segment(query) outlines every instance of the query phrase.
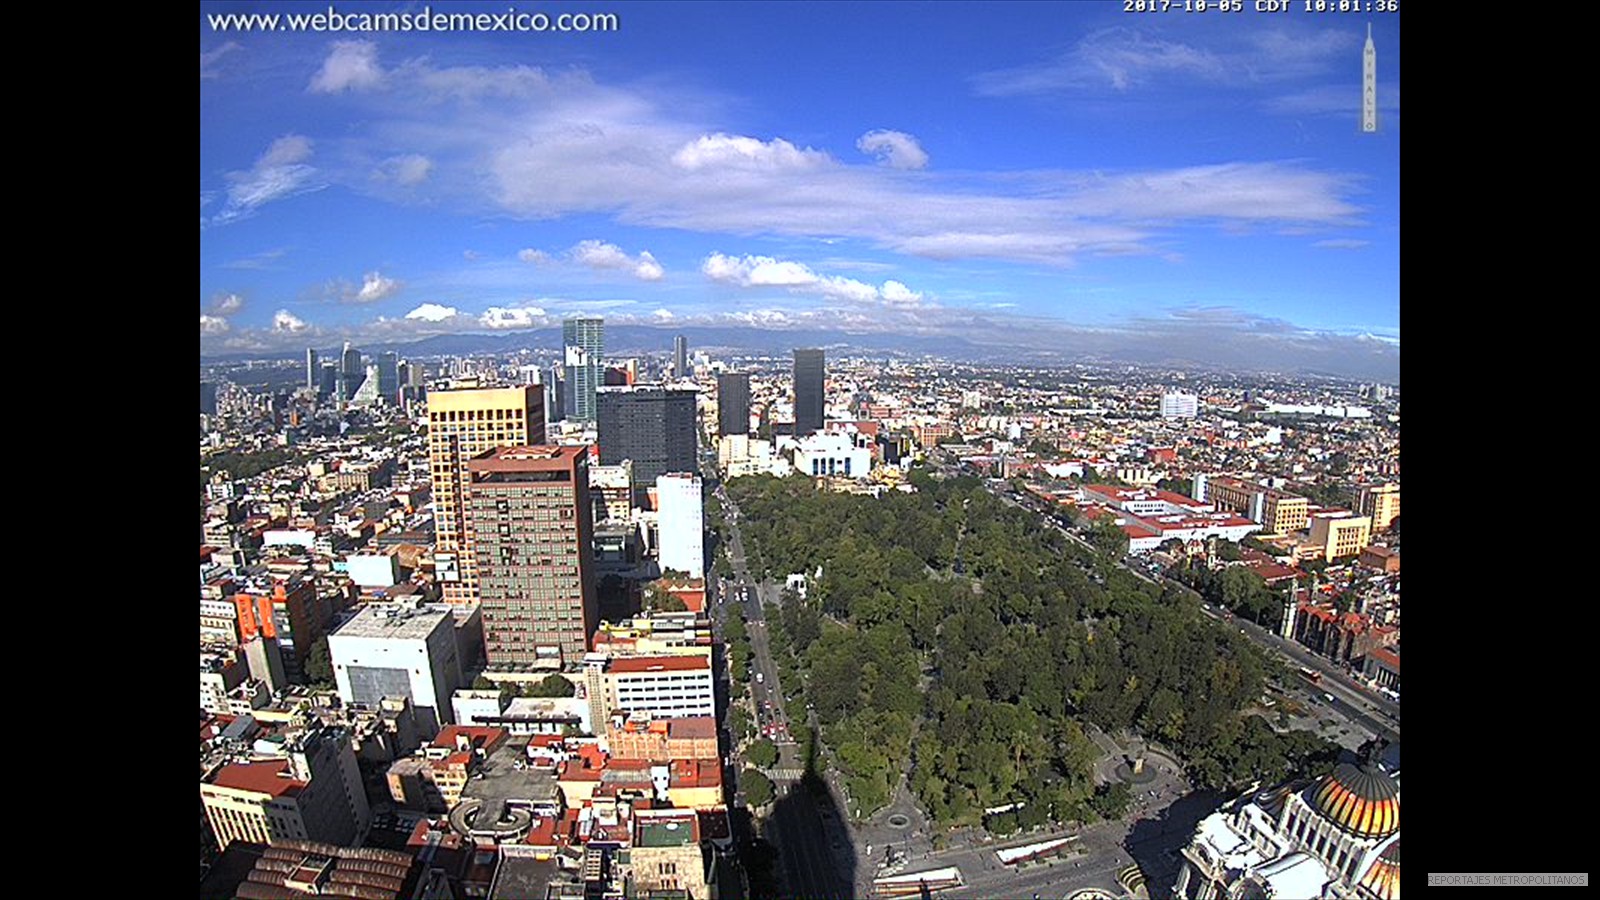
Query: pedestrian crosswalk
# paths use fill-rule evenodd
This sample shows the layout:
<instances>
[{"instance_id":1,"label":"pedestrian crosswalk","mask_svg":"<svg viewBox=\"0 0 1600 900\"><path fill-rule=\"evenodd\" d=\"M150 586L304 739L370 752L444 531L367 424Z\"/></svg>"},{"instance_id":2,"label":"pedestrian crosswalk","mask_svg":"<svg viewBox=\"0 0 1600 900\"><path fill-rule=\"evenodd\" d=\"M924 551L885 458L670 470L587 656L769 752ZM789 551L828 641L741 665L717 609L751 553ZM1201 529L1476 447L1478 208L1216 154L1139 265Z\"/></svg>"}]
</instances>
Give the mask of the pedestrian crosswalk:
<instances>
[{"instance_id":1,"label":"pedestrian crosswalk","mask_svg":"<svg viewBox=\"0 0 1600 900\"><path fill-rule=\"evenodd\" d=\"M804 772L803 768L780 768L769 771L774 780L797 781L803 777Z\"/></svg>"}]
</instances>

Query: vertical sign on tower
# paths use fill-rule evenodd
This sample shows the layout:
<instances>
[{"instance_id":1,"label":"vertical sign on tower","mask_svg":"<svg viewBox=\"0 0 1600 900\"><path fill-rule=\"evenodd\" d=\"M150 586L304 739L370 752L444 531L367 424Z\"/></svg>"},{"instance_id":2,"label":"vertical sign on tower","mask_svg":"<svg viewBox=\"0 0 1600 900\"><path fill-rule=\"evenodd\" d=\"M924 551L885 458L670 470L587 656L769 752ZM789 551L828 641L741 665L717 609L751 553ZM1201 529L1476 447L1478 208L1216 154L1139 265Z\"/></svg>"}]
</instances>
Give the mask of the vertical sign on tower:
<instances>
[{"instance_id":1,"label":"vertical sign on tower","mask_svg":"<svg viewBox=\"0 0 1600 900\"><path fill-rule=\"evenodd\" d=\"M1363 51L1362 104L1362 132L1373 133L1377 131L1376 68L1376 54L1369 22L1368 32Z\"/></svg>"}]
</instances>

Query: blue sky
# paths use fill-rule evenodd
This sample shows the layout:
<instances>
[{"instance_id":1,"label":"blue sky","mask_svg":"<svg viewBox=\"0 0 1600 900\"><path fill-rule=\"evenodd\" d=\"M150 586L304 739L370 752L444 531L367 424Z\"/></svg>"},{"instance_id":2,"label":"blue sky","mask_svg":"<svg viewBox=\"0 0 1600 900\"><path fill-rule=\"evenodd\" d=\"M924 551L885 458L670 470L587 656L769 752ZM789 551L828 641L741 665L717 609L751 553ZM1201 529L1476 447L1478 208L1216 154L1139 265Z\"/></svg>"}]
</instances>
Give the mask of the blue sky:
<instances>
[{"instance_id":1,"label":"blue sky","mask_svg":"<svg viewBox=\"0 0 1600 900\"><path fill-rule=\"evenodd\" d=\"M1398 355L1399 26L1395 15L1124 13L1121 1L1102 3L433 3L434 12L616 13L616 33L247 33L213 27L215 13L317 13L325 4L203 4L201 20L201 341L206 354L545 326L579 311L616 321L856 328L958 334L976 328L1181 342L1268 341L1330 353ZM1378 52L1381 132L1358 131L1361 50L1369 20ZM421 12L424 4L340 3L339 13Z\"/></svg>"}]
</instances>

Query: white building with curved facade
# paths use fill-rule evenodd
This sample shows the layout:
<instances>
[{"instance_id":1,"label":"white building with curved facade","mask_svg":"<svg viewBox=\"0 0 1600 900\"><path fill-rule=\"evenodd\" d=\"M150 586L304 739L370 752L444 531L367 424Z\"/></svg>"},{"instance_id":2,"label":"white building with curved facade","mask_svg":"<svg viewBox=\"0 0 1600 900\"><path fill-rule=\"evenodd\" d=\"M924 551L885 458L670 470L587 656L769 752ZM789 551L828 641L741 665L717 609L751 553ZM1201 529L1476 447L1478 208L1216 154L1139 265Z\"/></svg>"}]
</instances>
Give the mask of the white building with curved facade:
<instances>
[{"instance_id":1,"label":"white building with curved facade","mask_svg":"<svg viewBox=\"0 0 1600 900\"><path fill-rule=\"evenodd\" d=\"M1380 762L1381 748L1374 741L1363 748L1358 760L1341 762L1332 774L1316 780L1250 793L1203 820L1183 854L1183 865L1173 894L1185 900L1293 898L1297 900L1399 900L1400 786L1398 764L1391 769Z\"/></svg>"}]
</instances>

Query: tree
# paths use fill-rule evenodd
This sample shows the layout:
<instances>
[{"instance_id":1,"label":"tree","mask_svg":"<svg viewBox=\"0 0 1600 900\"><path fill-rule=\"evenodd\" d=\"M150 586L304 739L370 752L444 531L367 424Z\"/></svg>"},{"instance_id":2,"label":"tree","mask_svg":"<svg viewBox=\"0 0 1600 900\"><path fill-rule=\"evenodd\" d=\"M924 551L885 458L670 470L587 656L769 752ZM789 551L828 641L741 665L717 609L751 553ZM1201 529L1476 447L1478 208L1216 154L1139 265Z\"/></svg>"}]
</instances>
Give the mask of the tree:
<instances>
[{"instance_id":1,"label":"tree","mask_svg":"<svg viewBox=\"0 0 1600 900\"><path fill-rule=\"evenodd\" d=\"M551 674L541 681L527 688L526 696L546 698L569 698L575 695L576 690L574 684L559 674Z\"/></svg>"},{"instance_id":2,"label":"tree","mask_svg":"<svg viewBox=\"0 0 1600 900\"><path fill-rule=\"evenodd\" d=\"M746 753L747 759L756 766L765 769L771 768L778 760L779 755L774 743L765 737L754 742Z\"/></svg>"},{"instance_id":3,"label":"tree","mask_svg":"<svg viewBox=\"0 0 1600 900\"><path fill-rule=\"evenodd\" d=\"M320 689L332 689L334 685L334 678L327 636L317 638L308 651L303 667L307 679L311 686Z\"/></svg>"},{"instance_id":4,"label":"tree","mask_svg":"<svg viewBox=\"0 0 1600 900\"><path fill-rule=\"evenodd\" d=\"M1095 520L1089 529L1088 541L1098 551L1115 559L1119 559L1127 553L1129 542L1128 536L1109 514Z\"/></svg>"},{"instance_id":5,"label":"tree","mask_svg":"<svg viewBox=\"0 0 1600 900\"><path fill-rule=\"evenodd\" d=\"M753 768L746 768L740 773L739 780L748 805L757 808L765 806L773 800L775 795L773 784L762 772Z\"/></svg>"}]
</instances>

